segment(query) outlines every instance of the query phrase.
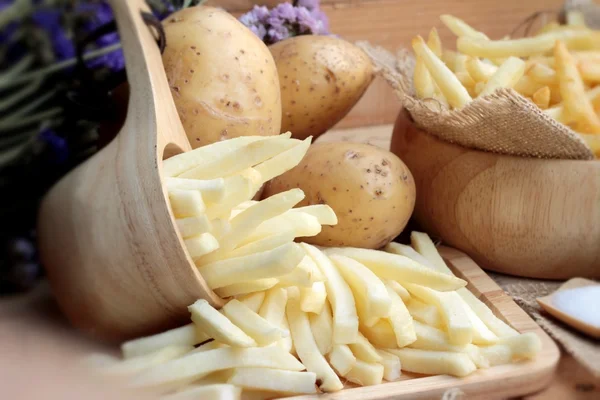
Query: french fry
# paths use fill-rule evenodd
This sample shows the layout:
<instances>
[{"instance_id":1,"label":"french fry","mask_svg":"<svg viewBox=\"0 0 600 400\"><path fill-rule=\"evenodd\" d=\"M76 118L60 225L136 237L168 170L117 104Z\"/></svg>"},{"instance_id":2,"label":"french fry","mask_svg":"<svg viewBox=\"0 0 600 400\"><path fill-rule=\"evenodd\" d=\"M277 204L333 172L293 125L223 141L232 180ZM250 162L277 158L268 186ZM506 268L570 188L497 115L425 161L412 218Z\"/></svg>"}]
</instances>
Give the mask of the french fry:
<instances>
[{"instance_id":1,"label":"french fry","mask_svg":"<svg viewBox=\"0 0 600 400\"><path fill-rule=\"evenodd\" d=\"M223 198L225 191L225 179L220 178L209 180L187 179L183 178L167 177L165 180L165 184L168 191L179 189L184 190L195 190L199 191L203 199L207 203L213 203L218 202Z\"/></svg>"},{"instance_id":2,"label":"french fry","mask_svg":"<svg viewBox=\"0 0 600 400\"><path fill-rule=\"evenodd\" d=\"M225 316L211 306L206 300L200 299L188 308L191 314L192 320L201 331L207 332L208 335L218 341L229 345L233 347L252 347L257 345L256 341L250 337L233 323Z\"/></svg>"},{"instance_id":3,"label":"french fry","mask_svg":"<svg viewBox=\"0 0 600 400\"><path fill-rule=\"evenodd\" d=\"M383 377L386 381L391 382L397 380L401 375L401 365L399 357L387 351L377 349L378 354L380 355L382 359L380 362L384 368L384 372Z\"/></svg>"},{"instance_id":4,"label":"french fry","mask_svg":"<svg viewBox=\"0 0 600 400\"><path fill-rule=\"evenodd\" d=\"M440 19L445 26L453 33L458 37L467 36L467 37L480 38L483 40L489 40L489 38L483 33L476 30L470 26L462 20L451 15L440 15Z\"/></svg>"},{"instance_id":5,"label":"french fry","mask_svg":"<svg viewBox=\"0 0 600 400\"><path fill-rule=\"evenodd\" d=\"M225 192L222 200L217 203L210 204L206 209L206 215L212 220L217 218L227 220L229 219L231 210L235 205L252 198L254 189L261 180L260 174L253 168L249 168L239 174L225 178Z\"/></svg>"},{"instance_id":6,"label":"french fry","mask_svg":"<svg viewBox=\"0 0 600 400\"><path fill-rule=\"evenodd\" d=\"M391 280L387 280L385 283L388 287L392 289L395 293L399 295L403 302L408 302L411 298L410 294L409 293L401 284L396 281Z\"/></svg>"},{"instance_id":7,"label":"french fry","mask_svg":"<svg viewBox=\"0 0 600 400\"><path fill-rule=\"evenodd\" d=\"M245 368L236 368L228 382L244 389L257 390L265 390L288 395L291 394L311 394L316 393L316 374L312 372L302 372L281 370L266 368L247 367Z\"/></svg>"},{"instance_id":8,"label":"french fry","mask_svg":"<svg viewBox=\"0 0 600 400\"><path fill-rule=\"evenodd\" d=\"M210 233L218 240L219 240L231 230L230 222L224 219L218 218L210 221L212 228ZM203 263L202 257L199 261Z\"/></svg>"},{"instance_id":9,"label":"french fry","mask_svg":"<svg viewBox=\"0 0 600 400\"><path fill-rule=\"evenodd\" d=\"M232 250L247 236L259 226L260 224L269 219L277 216L289 210L298 203L305 197L304 192L300 189L296 188L273 195L249 207L234 217L230 220L231 230L220 241L221 247L226 250Z\"/></svg>"},{"instance_id":10,"label":"french fry","mask_svg":"<svg viewBox=\"0 0 600 400\"><path fill-rule=\"evenodd\" d=\"M465 71L460 71L462 72L456 72L455 74L458 79L462 85L466 88L470 95L473 95L476 83L473 79L469 74L469 73Z\"/></svg>"},{"instance_id":11,"label":"french fry","mask_svg":"<svg viewBox=\"0 0 600 400\"><path fill-rule=\"evenodd\" d=\"M248 243L231 251L227 251L223 249L219 249L211 253L204 256L199 260L201 264L206 264L226 259L239 257L262 252L272 250L285 244L293 242L295 237L295 233L292 229L288 229L274 233L273 235L265 237L256 241Z\"/></svg>"},{"instance_id":12,"label":"french fry","mask_svg":"<svg viewBox=\"0 0 600 400\"><path fill-rule=\"evenodd\" d=\"M319 351L323 355L328 354L334 346L333 343L333 318L330 305L326 301L320 313L316 314L309 314L309 319L311 330Z\"/></svg>"},{"instance_id":13,"label":"french fry","mask_svg":"<svg viewBox=\"0 0 600 400\"><path fill-rule=\"evenodd\" d=\"M289 273L279 277L280 282L280 286L284 287L289 286L297 286L301 289L311 289L313 284L317 282L323 282L325 279L322 273L311 258L307 255L305 255L297 266Z\"/></svg>"},{"instance_id":14,"label":"french fry","mask_svg":"<svg viewBox=\"0 0 600 400\"><path fill-rule=\"evenodd\" d=\"M327 291L327 296L332 307L333 319L333 340L334 344L345 344L352 343L356 340L358 333L358 317L355 303L352 291L330 259L320 250L313 246L303 243L301 245L305 251L315 262L319 267L326 278L325 284Z\"/></svg>"},{"instance_id":15,"label":"french fry","mask_svg":"<svg viewBox=\"0 0 600 400\"><path fill-rule=\"evenodd\" d=\"M176 223L177 229L180 233L184 239L199 235L203 233L209 232L212 228L211 224L206 215L198 215L198 216L176 219Z\"/></svg>"},{"instance_id":16,"label":"french fry","mask_svg":"<svg viewBox=\"0 0 600 400\"><path fill-rule=\"evenodd\" d=\"M345 376L352 368L356 363L357 359L356 358L348 346L349 345L335 345L331 351L327 356L330 364L334 369L340 376Z\"/></svg>"},{"instance_id":17,"label":"french fry","mask_svg":"<svg viewBox=\"0 0 600 400\"><path fill-rule=\"evenodd\" d=\"M413 319L402 300L390 287L386 285L389 294L392 301L389 319L396 338L397 347L403 347L408 345L416 340L416 336L413 324Z\"/></svg>"},{"instance_id":18,"label":"french fry","mask_svg":"<svg viewBox=\"0 0 600 400\"><path fill-rule=\"evenodd\" d=\"M309 313L318 314L322 311L325 305L327 296L326 289L324 282L314 282L310 288L300 288L301 303L301 307L302 311Z\"/></svg>"},{"instance_id":19,"label":"french fry","mask_svg":"<svg viewBox=\"0 0 600 400\"><path fill-rule=\"evenodd\" d=\"M318 220L321 225L337 225L338 221L336 214L330 206L325 204L316 204L318 205L313 205L295 208L291 210L292 213L296 212L300 212L308 214L314 217Z\"/></svg>"},{"instance_id":20,"label":"french fry","mask_svg":"<svg viewBox=\"0 0 600 400\"><path fill-rule=\"evenodd\" d=\"M276 326L281 326L285 317L285 309L288 297L287 290L283 288L273 288L268 290L267 290L262 303L258 312L259 315L263 318Z\"/></svg>"},{"instance_id":21,"label":"french fry","mask_svg":"<svg viewBox=\"0 0 600 400\"><path fill-rule=\"evenodd\" d=\"M600 62L596 61L597 62L579 62L578 67L581 77L584 81L589 82L600 83Z\"/></svg>"},{"instance_id":22,"label":"french fry","mask_svg":"<svg viewBox=\"0 0 600 400\"><path fill-rule=\"evenodd\" d=\"M169 199L173 213L176 218L182 218L198 216L202 215L205 211L206 207L201 195L198 191L176 189L169 192Z\"/></svg>"},{"instance_id":23,"label":"french fry","mask_svg":"<svg viewBox=\"0 0 600 400\"><path fill-rule=\"evenodd\" d=\"M272 179L295 167L302 159L306 153L312 141L312 136L307 138L293 147L285 151L280 153L256 166L255 169L261 174L261 181L258 187Z\"/></svg>"},{"instance_id":24,"label":"french fry","mask_svg":"<svg viewBox=\"0 0 600 400\"><path fill-rule=\"evenodd\" d=\"M541 63L537 62L534 62L527 67L525 74L535 81L541 84L548 85L556 85L558 82L558 78L556 72L551 68Z\"/></svg>"},{"instance_id":25,"label":"french fry","mask_svg":"<svg viewBox=\"0 0 600 400\"><path fill-rule=\"evenodd\" d=\"M467 348L467 344L463 345L454 345L449 342L448 334L441 330L427 325L417 321L414 321L414 329L416 333L416 340L407 347L418 349L427 350L441 351L462 352L466 352Z\"/></svg>"},{"instance_id":26,"label":"french fry","mask_svg":"<svg viewBox=\"0 0 600 400\"><path fill-rule=\"evenodd\" d=\"M282 329L263 318L244 304L234 298L226 304L221 311L234 325L238 327L251 338L254 339L259 346L266 346L272 343L276 342L284 337L289 336L289 332Z\"/></svg>"},{"instance_id":27,"label":"french fry","mask_svg":"<svg viewBox=\"0 0 600 400\"><path fill-rule=\"evenodd\" d=\"M244 239L240 244L240 247L256 241L261 240L267 237L272 236L274 232L279 232L283 226L287 230L292 230L295 237L303 237L314 236L321 232L322 227L317 218L306 213L296 212L292 212L291 210L281 215L270 219L264 222L256 228L257 229Z\"/></svg>"},{"instance_id":28,"label":"french fry","mask_svg":"<svg viewBox=\"0 0 600 400\"><path fill-rule=\"evenodd\" d=\"M290 272L301 260L305 256L302 250L296 243L289 243L272 250L240 257L223 260L200 266L198 269L211 289L216 289L235 284L251 280L278 277Z\"/></svg>"},{"instance_id":29,"label":"french fry","mask_svg":"<svg viewBox=\"0 0 600 400\"><path fill-rule=\"evenodd\" d=\"M249 281L242 282L230 285L214 290L217 295L223 298L257 292L269 289L273 287L279 283L279 280L275 278L267 278L263 279L260 279Z\"/></svg>"},{"instance_id":30,"label":"french fry","mask_svg":"<svg viewBox=\"0 0 600 400\"><path fill-rule=\"evenodd\" d=\"M370 269L358 262L350 258L340 255L333 254L329 257L352 290L356 297L364 298L366 302L365 307L368 317L373 323L366 322L368 326L376 322L379 318L388 316L391 308L391 300L385 285Z\"/></svg>"},{"instance_id":31,"label":"french fry","mask_svg":"<svg viewBox=\"0 0 600 400\"><path fill-rule=\"evenodd\" d=\"M354 365L344 377L349 381L364 386L376 385L382 383L384 372L384 366L378 363L370 363L357 359Z\"/></svg>"},{"instance_id":32,"label":"french fry","mask_svg":"<svg viewBox=\"0 0 600 400\"><path fill-rule=\"evenodd\" d=\"M327 254L338 254L346 256L355 260L366 266L378 276L383 279L390 280L396 280L405 286L405 283L412 283L426 286L439 291L450 291L455 290L466 285L464 280L426 268L407 257L375 250L354 248L331 248L327 250Z\"/></svg>"},{"instance_id":33,"label":"french fry","mask_svg":"<svg viewBox=\"0 0 600 400\"><path fill-rule=\"evenodd\" d=\"M206 232L196 236L186 239L184 242L187 250L193 260L196 260L207 254L211 253L219 248L219 243L215 237L211 234Z\"/></svg>"},{"instance_id":34,"label":"french fry","mask_svg":"<svg viewBox=\"0 0 600 400\"><path fill-rule=\"evenodd\" d=\"M500 88L512 88L524 74L526 65L524 61L515 57L509 57L497 70L495 74L491 77L490 77L481 93L478 95L483 96L491 94L496 90Z\"/></svg>"},{"instance_id":35,"label":"french fry","mask_svg":"<svg viewBox=\"0 0 600 400\"><path fill-rule=\"evenodd\" d=\"M277 344L280 348L284 349L287 352L294 355L295 356L297 356L291 335L290 333L290 335L281 339ZM290 331L288 320L286 315L284 317L282 321L281 328Z\"/></svg>"},{"instance_id":36,"label":"french fry","mask_svg":"<svg viewBox=\"0 0 600 400\"><path fill-rule=\"evenodd\" d=\"M363 361L371 363L375 363L379 362L383 359L377 352L375 348L369 341L366 337L359 333L357 340L355 343L348 344L348 346L356 358Z\"/></svg>"},{"instance_id":37,"label":"french fry","mask_svg":"<svg viewBox=\"0 0 600 400\"><path fill-rule=\"evenodd\" d=\"M192 345L172 345L156 351L152 353L146 354L131 358L108 365L99 369L99 373L113 376L125 376L135 374L159 364L175 359L195 349Z\"/></svg>"},{"instance_id":38,"label":"french fry","mask_svg":"<svg viewBox=\"0 0 600 400\"><path fill-rule=\"evenodd\" d=\"M121 345L121 351L125 359L132 358L152 353L169 346L193 346L211 339L211 337L199 329L192 323L173 329L154 335L140 338L128 341Z\"/></svg>"},{"instance_id":39,"label":"french fry","mask_svg":"<svg viewBox=\"0 0 600 400\"><path fill-rule=\"evenodd\" d=\"M514 85L513 89L524 96L530 97L538 90L547 86L534 80L530 77L525 75L520 78L518 82Z\"/></svg>"},{"instance_id":40,"label":"french fry","mask_svg":"<svg viewBox=\"0 0 600 400\"><path fill-rule=\"evenodd\" d=\"M538 336L535 333L529 332L523 334L502 338L497 344L490 346L480 348L483 357L486 358L490 365L497 365L509 363L518 360L533 358L541 349L541 342Z\"/></svg>"},{"instance_id":41,"label":"french fry","mask_svg":"<svg viewBox=\"0 0 600 400\"><path fill-rule=\"evenodd\" d=\"M572 122L573 118L569 116L563 104L559 104L551 108L544 110L545 113L560 122L567 124ZM593 105L597 102L600 104L600 86L597 86L592 89L586 91L586 96Z\"/></svg>"},{"instance_id":42,"label":"french fry","mask_svg":"<svg viewBox=\"0 0 600 400\"><path fill-rule=\"evenodd\" d=\"M312 333L308 315L300 310L299 292L292 287L289 292L289 298L286 308L286 312L294 345L299 358L306 367L307 371L314 372L321 383L320 387L323 391L330 392L338 391L342 389L343 385L322 354L320 353Z\"/></svg>"},{"instance_id":43,"label":"french fry","mask_svg":"<svg viewBox=\"0 0 600 400\"><path fill-rule=\"evenodd\" d=\"M202 162L198 165L177 176L182 178L203 179L212 179L224 176L232 175L248 168L256 166L280 154L285 152L301 143L299 140L291 139L286 134L282 135L269 137L263 140L255 141L228 153L216 157L216 161L212 162Z\"/></svg>"},{"instance_id":44,"label":"french fry","mask_svg":"<svg viewBox=\"0 0 600 400\"><path fill-rule=\"evenodd\" d=\"M434 54L439 58L442 56L443 49L442 48L442 43L438 32L436 28L432 28L429 33L427 44Z\"/></svg>"},{"instance_id":45,"label":"french fry","mask_svg":"<svg viewBox=\"0 0 600 400\"><path fill-rule=\"evenodd\" d=\"M239 296L237 299L238 300L254 312L258 313L263 303L266 296L266 292L262 291L264 292L259 292L251 293Z\"/></svg>"},{"instance_id":46,"label":"french fry","mask_svg":"<svg viewBox=\"0 0 600 400\"><path fill-rule=\"evenodd\" d=\"M406 305L409 312L414 319L432 327L439 327L443 326L443 322L440 314L438 309L433 305L427 304L411 296L411 300Z\"/></svg>"},{"instance_id":47,"label":"french fry","mask_svg":"<svg viewBox=\"0 0 600 400\"><path fill-rule=\"evenodd\" d=\"M419 98L424 99L433 97L435 93L435 85L433 80L422 58L422 57L417 56L414 70L413 81L416 93Z\"/></svg>"},{"instance_id":48,"label":"french fry","mask_svg":"<svg viewBox=\"0 0 600 400\"><path fill-rule=\"evenodd\" d=\"M503 321L497 318L490 309L473 294L467 290L461 293L461 297L463 300L495 335L499 337L509 337L518 334L515 330Z\"/></svg>"},{"instance_id":49,"label":"french fry","mask_svg":"<svg viewBox=\"0 0 600 400\"><path fill-rule=\"evenodd\" d=\"M578 120L577 126L582 132L591 133L600 133L600 119L595 112L591 103L585 93L585 88L574 59L569 53L564 43L557 40L554 50L555 61L557 72L559 78L560 92L563 99L565 109L569 115L573 116Z\"/></svg>"},{"instance_id":50,"label":"french fry","mask_svg":"<svg viewBox=\"0 0 600 400\"><path fill-rule=\"evenodd\" d=\"M429 48L421 37L417 36L412 41L412 46L416 55L422 59L424 64L442 93L450 105L455 108L460 108L469 103L472 99L464 87L452 72Z\"/></svg>"},{"instance_id":51,"label":"french fry","mask_svg":"<svg viewBox=\"0 0 600 400\"><path fill-rule=\"evenodd\" d=\"M436 266L425 257L418 252L415 248L419 248L420 243L417 243L416 240L420 235L426 235L426 234L414 231L411 234L411 241L413 247L395 242L391 242L384 247L384 251L395 254L403 256L411 259L424 266L432 269L436 269ZM439 272L445 272L442 268ZM433 245L433 249L435 250L435 245ZM437 249L434 253L437 254Z\"/></svg>"},{"instance_id":52,"label":"french fry","mask_svg":"<svg viewBox=\"0 0 600 400\"><path fill-rule=\"evenodd\" d=\"M164 396L160 399L165 400L193 400L200 399L223 400L240 400L241 398L242 388L231 384L219 384L199 385L192 385L184 390Z\"/></svg>"},{"instance_id":53,"label":"french fry","mask_svg":"<svg viewBox=\"0 0 600 400\"><path fill-rule=\"evenodd\" d=\"M457 60L458 55L459 55L456 51L445 49L443 49L441 57L440 57L447 67L453 72L454 72L455 67Z\"/></svg>"},{"instance_id":54,"label":"french fry","mask_svg":"<svg viewBox=\"0 0 600 400\"><path fill-rule=\"evenodd\" d=\"M497 67L493 65L483 62L477 57L469 57L466 62L466 67L469 74L476 82L481 82L485 83L496 73Z\"/></svg>"},{"instance_id":55,"label":"french fry","mask_svg":"<svg viewBox=\"0 0 600 400\"><path fill-rule=\"evenodd\" d=\"M580 133L579 135L587 144L595 155L596 157L600 157L600 135L594 134L586 134Z\"/></svg>"},{"instance_id":56,"label":"french fry","mask_svg":"<svg viewBox=\"0 0 600 400\"><path fill-rule=\"evenodd\" d=\"M551 92L549 87L548 86L544 86L544 87L540 89L533 93L532 97L533 103L541 109L544 110L548 108L549 107Z\"/></svg>"},{"instance_id":57,"label":"french fry","mask_svg":"<svg viewBox=\"0 0 600 400\"><path fill-rule=\"evenodd\" d=\"M389 318L381 318L375 325L368 327L362 323L360 327L360 332L375 346L379 348L394 348L398 347L395 333Z\"/></svg>"},{"instance_id":58,"label":"french fry","mask_svg":"<svg viewBox=\"0 0 600 400\"><path fill-rule=\"evenodd\" d=\"M422 350L405 348L403 349L387 349L385 350L399 357L403 370L411 372L432 375L437 375L446 374L461 377L469 375L476 370L476 366L467 354L462 353Z\"/></svg>"},{"instance_id":59,"label":"french fry","mask_svg":"<svg viewBox=\"0 0 600 400\"><path fill-rule=\"evenodd\" d=\"M195 380L214 372L232 368L251 367L270 368L294 371L303 371L306 367L293 356L276 346L263 347L239 348L227 347L191 354L156 366L136 376L131 382L131 387L145 387L152 388L171 387L175 384Z\"/></svg>"}]
</instances>

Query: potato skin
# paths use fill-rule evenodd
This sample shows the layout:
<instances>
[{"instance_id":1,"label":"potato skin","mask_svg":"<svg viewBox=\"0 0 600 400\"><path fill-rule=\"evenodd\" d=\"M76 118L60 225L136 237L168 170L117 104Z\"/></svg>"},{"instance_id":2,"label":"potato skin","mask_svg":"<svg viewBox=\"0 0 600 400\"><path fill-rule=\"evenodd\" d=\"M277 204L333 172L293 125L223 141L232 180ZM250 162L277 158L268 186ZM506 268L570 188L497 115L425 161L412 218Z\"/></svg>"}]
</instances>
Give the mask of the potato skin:
<instances>
[{"instance_id":1,"label":"potato skin","mask_svg":"<svg viewBox=\"0 0 600 400\"><path fill-rule=\"evenodd\" d=\"M167 40L167 46L163 54L163 61L167 77L177 109L192 148L239 136L254 135L275 135L280 133L281 123L281 98L277 72L274 61L266 45L246 27L225 11L211 7L197 6L181 10L171 15L163 23Z\"/></svg>"},{"instance_id":2,"label":"potato skin","mask_svg":"<svg viewBox=\"0 0 600 400\"><path fill-rule=\"evenodd\" d=\"M282 123L282 132L290 131L295 138L303 139L311 135L315 138L325 132L343 118L359 100L373 79L373 69L371 61L363 51L353 44L337 38L326 36L303 35L284 40L269 46L275 60L280 80L283 112Z\"/></svg>"},{"instance_id":3,"label":"potato skin","mask_svg":"<svg viewBox=\"0 0 600 400\"><path fill-rule=\"evenodd\" d=\"M334 226L323 226L322 232L318 236L300 239L305 242L325 246L349 246L376 249L380 248L395 238L405 227L413 211L415 203L415 184L412 175L404 163L395 155L390 152L370 145L345 142L333 142L312 144L301 163L293 169L269 182L262 197L268 197L277 193L298 187L305 192L306 197L298 206L317 204L327 204L332 207L338 218L338 224Z\"/></svg>"}]
</instances>

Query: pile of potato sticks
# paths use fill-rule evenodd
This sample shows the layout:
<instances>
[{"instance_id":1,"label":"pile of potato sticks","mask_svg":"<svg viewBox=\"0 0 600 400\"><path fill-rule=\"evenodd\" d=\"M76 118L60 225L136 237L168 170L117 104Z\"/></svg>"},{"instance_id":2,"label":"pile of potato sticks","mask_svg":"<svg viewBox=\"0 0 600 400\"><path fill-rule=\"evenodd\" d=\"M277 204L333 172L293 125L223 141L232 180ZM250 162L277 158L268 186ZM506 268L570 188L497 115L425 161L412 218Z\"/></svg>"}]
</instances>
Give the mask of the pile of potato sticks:
<instances>
[{"instance_id":1,"label":"pile of potato sticks","mask_svg":"<svg viewBox=\"0 0 600 400\"><path fill-rule=\"evenodd\" d=\"M507 36L501 40L492 40L483 33L476 30L463 21L450 15L441 15L440 20L457 36L456 51L444 49L435 27L431 30L427 42L420 35L412 39L412 46L416 56L416 64L413 78L417 96L422 99L433 98L449 109L460 109L477 97L488 95L500 88L511 88L531 101L548 115L557 121L570 127L589 145L596 157L600 156L600 31L591 29L586 26L582 12L570 10L566 15L566 25L551 22L545 25L532 37L512 39Z\"/></svg>"}]
</instances>

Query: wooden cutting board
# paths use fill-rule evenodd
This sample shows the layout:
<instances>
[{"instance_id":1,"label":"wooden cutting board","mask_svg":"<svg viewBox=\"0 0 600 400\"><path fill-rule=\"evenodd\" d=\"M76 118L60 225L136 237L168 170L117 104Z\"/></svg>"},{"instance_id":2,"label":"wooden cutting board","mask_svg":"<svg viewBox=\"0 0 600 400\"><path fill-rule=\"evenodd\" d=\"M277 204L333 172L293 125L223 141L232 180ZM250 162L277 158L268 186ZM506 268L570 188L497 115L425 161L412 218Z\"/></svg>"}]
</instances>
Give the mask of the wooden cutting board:
<instances>
[{"instance_id":1,"label":"wooden cutting board","mask_svg":"<svg viewBox=\"0 0 600 400\"><path fill-rule=\"evenodd\" d=\"M441 399L443 394L452 388L462 393L462 399L502 399L530 394L545 388L552 379L560 357L559 349L549 336L472 260L462 252L443 246L439 251L455 274L468 282L468 289L489 307L496 315L521 333L534 332L542 340L542 350L534 360L513 364L497 366L487 369L481 369L466 378L456 378L448 376L427 376L405 373L400 380L375 386L357 387L349 386L340 392L315 396L297 396L290 398L296 400L322 399L373 400L392 399L396 400Z\"/></svg>"}]
</instances>

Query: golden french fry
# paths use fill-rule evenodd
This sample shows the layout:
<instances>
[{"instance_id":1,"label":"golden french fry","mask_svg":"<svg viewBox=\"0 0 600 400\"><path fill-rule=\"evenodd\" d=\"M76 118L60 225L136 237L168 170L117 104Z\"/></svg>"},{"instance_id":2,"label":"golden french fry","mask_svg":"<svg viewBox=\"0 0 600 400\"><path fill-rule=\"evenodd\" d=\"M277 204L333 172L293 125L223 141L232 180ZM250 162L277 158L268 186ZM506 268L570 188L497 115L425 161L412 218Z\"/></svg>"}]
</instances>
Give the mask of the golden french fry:
<instances>
[{"instance_id":1,"label":"golden french fry","mask_svg":"<svg viewBox=\"0 0 600 400\"><path fill-rule=\"evenodd\" d=\"M584 16L583 12L582 12L578 10L568 10L566 13L566 21L567 25L571 26L582 27L586 27L585 17Z\"/></svg>"},{"instance_id":2,"label":"golden french fry","mask_svg":"<svg viewBox=\"0 0 600 400\"><path fill-rule=\"evenodd\" d=\"M461 108L472 100L468 92L452 72L433 52L425 43L422 37L418 36L412 40L412 46L416 55L422 59L433 79L450 105L455 108Z\"/></svg>"},{"instance_id":3,"label":"golden french fry","mask_svg":"<svg viewBox=\"0 0 600 400\"><path fill-rule=\"evenodd\" d=\"M273 287L278 284L279 280L276 278L266 278L264 279L260 279L242 282L230 285L225 286L214 290L216 294L223 298L245 294L252 293L269 289Z\"/></svg>"},{"instance_id":4,"label":"golden french fry","mask_svg":"<svg viewBox=\"0 0 600 400\"><path fill-rule=\"evenodd\" d=\"M460 82L467 90L471 95L474 93L474 89L476 84L475 80L470 76L468 72L460 71L462 72L455 72L456 77L457 77Z\"/></svg>"},{"instance_id":5,"label":"golden french fry","mask_svg":"<svg viewBox=\"0 0 600 400\"><path fill-rule=\"evenodd\" d=\"M548 86L544 86L544 87L540 89L533 93L532 98L533 102L541 109L544 110L548 108L550 101L550 95L551 97L550 89Z\"/></svg>"},{"instance_id":6,"label":"golden french fry","mask_svg":"<svg viewBox=\"0 0 600 400\"><path fill-rule=\"evenodd\" d=\"M563 99L565 109L569 115L573 116L576 120L578 130L587 133L600 133L600 119L595 112L591 102L587 97L583 82L577 68L576 63L563 42L557 41L554 50L554 54L557 73L559 78L560 92Z\"/></svg>"},{"instance_id":7,"label":"golden french fry","mask_svg":"<svg viewBox=\"0 0 600 400\"><path fill-rule=\"evenodd\" d=\"M484 88L478 96L483 96L491 94L496 90L500 88L512 88L519 80L523 75L525 71L525 62L519 58L513 57L509 57L497 70L495 74L488 80Z\"/></svg>"},{"instance_id":8,"label":"golden french fry","mask_svg":"<svg viewBox=\"0 0 600 400\"><path fill-rule=\"evenodd\" d=\"M430 31L428 38L427 44L429 47L437 57L441 57L443 51L442 47L442 43L438 32L436 28L432 28Z\"/></svg>"},{"instance_id":9,"label":"golden french fry","mask_svg":"<svg viewBox=\"0 0 600 400\"><path fill-rule=\"evenodd\" d=\"M121 346L121 351L125 359L132 358L155 352L163 348L170 346L194 346L210 339L211 337L199 329L192 322L190 324L154 335L140 338L125 342Z\"/></svg>"},{"instance_id":10,"label":"golden french fry","mask_svg":"<svg viewBox=\"0 0 600 400\"><path fill-rule=\"evenodd\" d=\"M188 308L191 314L192 320L201 331L207 332L208 335L218 341L236 347L252 347L257 345L254 339L250 337L225 316L211 306L206 300L200 299L190 306Z\"/></svg>"},{"instance_id":11,"label":"golden french fry","mask_svg":"<svg viewBox=\"0 0 600 400\"><path fill-rule=\"evenodd\" d=\"M461 377L469 375L476 370L476 366L467 354L449 352L422 350L405 348L403 349L384 349L387 351L398 356L400 360L403 370L418 373L431 375L446 374Z\"/></svg>"},{"instance_id":12,"label":"golden french fry","mask_svg":"<svg viewBox=\"0 0 600 400\"><path fill-rule=\"evenodd\" d=\"M451 15L440 15L440 19L449 30L457 36L460 37L465 36L469 37L480 38L484 40L489 40L489 38L483 33L476 30L470 26L462 20Z\"/></svg>"},{"instance_id":13,"label":"golden french fry","mask_svg":"<svg viewBox=\"0 0 600 400\"><path fill-rule=\"evenodd\" d=\"M530 77L525 75L520 78L518 82L514 85L513 89L524 96L530 97L538 90L547 85L545 85L534 80Z\"/></svg>"},{"instance_id":14,"label":"golden french fry","mask_svg":"<svg viewBox=\"0 0 600 400\"><path fill-rule=\"evenodd\" d=\"M567 124L573 122L573 117L569 115L565 109L562 103L543 111L556 120L562 123ZM596 112L599 112L600 108L600 86L597 86L592 89L586 92L586 96L594 107ZM597 102L598 106L595 105Z\"/></svg>"},{"instance_id":15,"label":"golden french fry","mask_svg":"<svg viewBox=\"0 0 600 400\"><path fill-rule=\"evenodd\" d=\"M600 62L595 62L583 61L578 64L579 71L583 80L589 82L600 83Z\"/></svg>"},{"instance_id":16,"label":"golden french fry","mask_svg":"<svg viewBox=\"0 0 600 400\"><path fill-rule=\"evenodd\" d=\"M418 97L422 99L431 98L435 95L435 88L433 80L422 58L422 57L417 56L414 72L413 79L415 90Z\"/></svg>"},{"instance_id":17,"label":"golden french fry","mask_svg":"<svg viewBox=\"0 0 600 400\"><path fill-rule=\"evenodd\" d=\"M496 66L483 62L477 57L469 57L466 62L466 67L469 74L477 83L481 82L485 83L495 74L498 68Z\"/></svg>"},{"instance_id":18,"label":"golden french fry","mask_svg":"<svg viewBox=\"0 0 600 400\"><path fill-rule=\"evenodd\" d=\"M530 77L535 81L542 84L547 85L554 85L558 83L558 78L556 73L553 69L548 66L538 62L532 62L527 68L525 74Z\"/></svg>"},{"instance_id":19,"label":"golden french fry","mask_svg":"<svg viewBox=\"0 0 600 400\"><path fill-rule=\"evenodd\" d=\"M455 66L457 62L457 58L459 54L455 51L451 50L443 49L441 57L440 57L447 67L451 69L452 72L454 72Z\"/></svg>"}]
</instances>

